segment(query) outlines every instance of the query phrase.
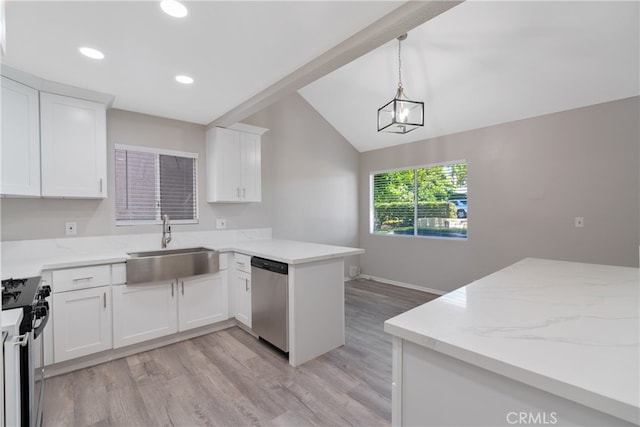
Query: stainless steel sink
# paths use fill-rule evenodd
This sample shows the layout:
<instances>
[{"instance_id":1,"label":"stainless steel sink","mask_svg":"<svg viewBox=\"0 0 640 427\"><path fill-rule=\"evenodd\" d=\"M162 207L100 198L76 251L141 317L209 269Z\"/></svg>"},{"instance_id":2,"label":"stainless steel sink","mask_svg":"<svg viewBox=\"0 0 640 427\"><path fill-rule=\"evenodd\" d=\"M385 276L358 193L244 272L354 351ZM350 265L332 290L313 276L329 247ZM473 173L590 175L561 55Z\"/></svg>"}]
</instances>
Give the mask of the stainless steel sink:
<instances>
[{"instance_id":1,"label":"stainless steel sink","mask_svg":"<svg viewBox=\"0 0 640 427\"><path fill-rule=\"evenodd\" d=\"M191 276L219 272L219 251L201 247L191 248L139 252L129 253L130 258L126 263L127 284L134 284L176 279Z\"/></svg>"}]
</instances>

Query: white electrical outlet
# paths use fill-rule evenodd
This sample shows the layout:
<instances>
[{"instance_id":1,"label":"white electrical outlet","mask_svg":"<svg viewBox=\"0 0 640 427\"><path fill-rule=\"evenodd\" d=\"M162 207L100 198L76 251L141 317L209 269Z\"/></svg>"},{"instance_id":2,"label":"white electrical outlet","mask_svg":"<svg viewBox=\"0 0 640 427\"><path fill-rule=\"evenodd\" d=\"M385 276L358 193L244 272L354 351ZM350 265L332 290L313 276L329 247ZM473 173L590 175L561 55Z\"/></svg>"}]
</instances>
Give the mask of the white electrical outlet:
<instances>
[{"instance_id":1,"label":"white electrical outlet","mask_svg":"<svg viewBox=\"0 0 640 427\"><path fill-rule=\"evenodd\" d=\"M77 235L77 223L75 222L66 222L65 225L66 235Z\"/></svg>"},{"instance_id":2,"label":"white electrical outlet","mask_svg":"<svg viewBox=\"0 0 640 427\"><path fill-rule=\"evenodd\" d=\"M216 219L216 228L219 229L226 229L227 225L226 219Z\"/></svg>"},{"instance_id":3,"label":"white electrical outlet","mask_svg":"<svg viewBox=\"0 0 640 427\"><path fill-rule=\"evenodd\" d=\"M583 228L584 226L584 218L582 217L575 217L574 223L576 228Z\"/></svg>"}]
</instances>

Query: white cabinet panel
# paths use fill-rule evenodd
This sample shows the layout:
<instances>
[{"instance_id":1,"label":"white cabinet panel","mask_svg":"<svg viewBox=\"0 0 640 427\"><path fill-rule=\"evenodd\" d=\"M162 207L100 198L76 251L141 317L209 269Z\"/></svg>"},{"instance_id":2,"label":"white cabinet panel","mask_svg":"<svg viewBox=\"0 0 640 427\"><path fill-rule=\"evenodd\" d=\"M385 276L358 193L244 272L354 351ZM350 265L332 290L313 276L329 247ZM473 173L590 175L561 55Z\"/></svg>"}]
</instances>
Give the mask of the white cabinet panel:
<instances>
[{"instance_id":1,"label":"white cabinet panel","mask_svg":"<svg viewBox=\"0 0 640 427\"><path fill-rule=\"evenodd\" d=\"M212 128L207 131L207 202L261 202L261 139L259 135L222 128Z\"/></svg>"},{"instance_id":2,"label":"white cabinet panel","mask_svg":"<svg viewBox=\"0 0 640 427\"><path fill-rule=\"evenodd\" d=\"M53 294L54 359L56 363L105 350L112 348L111 330L111 286L102 286L104 287L93 288Z\"/></svg>"},{"instance_id":3,"label":"white cabinet panel","mask_svg":"<svg viewBox=\"0 0 640 427\"><path fill-rule=\"evenodd\" d=\"M182 331L214 323L228 319L227 271L222 271L212 275L208 275L196 276L180 280L180 290L178 310L179 323L178 330Z\"/></svg>"},{"instance_id":4,"label":"white cabinet panel","mask_svg":"<svg viewBox=\"0 0 640 427\"><path fill-rule=\"evenodd\" d=\"M40 197L40 131L38 91L9 79L2 77L1 116L1 165L0 194L15 196Z\"/></svg>"},{"instance_id":5,"label":"white cabinet panel","mask_svg":"<svg viewBox=\"0 0 640 427\"><path fill-rule=\"evenodd\" d=\"M240 133L240 151L241 185L242 191L241 195L242 201L249 202L261 202L261 139L259 135L247 133Z\"/></svg>"},{"instance_id":6,"label":"white cabinet panel","mask_svg":"<svg viewBox=\"0 0 640 427\"><path fill-rule=\"evenodd\" d=\"M106 189L106 109L104 104L41 92L40 97L42 188L42 196L49 197L92 198L105 198L107 194Z\"/></svg>"},{"instance_id":7,"label":"white cabinet panel","mask_svg":"<svg viewBox=\"0 0 640 427\"><path fill-rule=\"evenodd\" d=\"M239 201L241 172L239 165L240 151L239 132L232 130L221 128L213 128L207 131L207 199L209 202L226 201L231 201L235 202Z\"/></svg>"},{"instance_id":8,"label":"white cabinet panel","mask_svg":"<svg viewBox=\"0 0 640 427\"><path fill-rule=\"evenodd\" d=\"M251 274L243 271L236 271L234 283L235 299L236 304L235 307L235 316L238 321L250 328L252 327L252 320L251 315L252 311L251 298Z\"/></svg>"},{"instance_id":9,"label":"white cabinet panel","mask_svg":"<svg viewBox=\"0 0 640 427\"><path fill-rule=\"evenodd\" d=\"M125 285L113 286L114 320L113 324L114 348L118 348L171 334L177 332L177 312L176 308L177 300L177 287L173 280L153 283L134 285Z\"/></svg>"}]
</instances>

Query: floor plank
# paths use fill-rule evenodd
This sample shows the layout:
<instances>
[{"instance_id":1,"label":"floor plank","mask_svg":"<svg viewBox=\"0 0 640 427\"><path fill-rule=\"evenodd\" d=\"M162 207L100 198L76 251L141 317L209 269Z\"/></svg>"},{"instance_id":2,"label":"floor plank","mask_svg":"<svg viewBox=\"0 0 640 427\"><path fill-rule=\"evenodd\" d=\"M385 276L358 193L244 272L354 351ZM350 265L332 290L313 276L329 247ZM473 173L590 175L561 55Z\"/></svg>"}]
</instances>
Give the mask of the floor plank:
<instances>
[{"instance_id":1,"label":"floor plank","mask_svg":"<svg viewBox=\"0 0 640 427\"><path fill-rule=\"evenodd\" d=\"M383 331L384 320L438 297L431 294L384 284L364 279L356 279L346 283L345 296L346 345L295 368L290 367L284 355L241 329L236 327L45 380L44 424L48 426L354 426L388 426L391 418L391 337Z\"/></svg>"}]
</instances>

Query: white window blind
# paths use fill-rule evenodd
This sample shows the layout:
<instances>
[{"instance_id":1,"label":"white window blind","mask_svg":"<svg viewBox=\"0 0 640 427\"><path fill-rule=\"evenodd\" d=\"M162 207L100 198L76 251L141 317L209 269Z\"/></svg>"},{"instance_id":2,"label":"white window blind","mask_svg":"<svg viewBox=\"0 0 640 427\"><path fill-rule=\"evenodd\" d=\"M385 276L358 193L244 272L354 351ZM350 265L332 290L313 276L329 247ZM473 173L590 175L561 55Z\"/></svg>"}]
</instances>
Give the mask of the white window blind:
<instances>
[{"instance_id":1,"label":"white window blind","mask_svg":"<svg viewBox=\"0 0 640 427\"><path fill-rule=\"evenodd\" d=\"M118 145L115 150L116 212L116 224L126 225L150 223L151 224L160 223L163 215L167 214L173 223L198 223L197 182L197 154Z\"/></svg>"},{"instance_id":2,"label":"white window blind","mask_svg":"<svg viewBox=\"0 0 640 427\"><path fill-rule=\"evenodd\" d=\"M390 171L371 174L371 234L381 234L440 237L467 238L467 165L464 161L425 167Z\"/></svg>"}]
</instances>

